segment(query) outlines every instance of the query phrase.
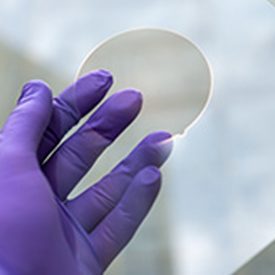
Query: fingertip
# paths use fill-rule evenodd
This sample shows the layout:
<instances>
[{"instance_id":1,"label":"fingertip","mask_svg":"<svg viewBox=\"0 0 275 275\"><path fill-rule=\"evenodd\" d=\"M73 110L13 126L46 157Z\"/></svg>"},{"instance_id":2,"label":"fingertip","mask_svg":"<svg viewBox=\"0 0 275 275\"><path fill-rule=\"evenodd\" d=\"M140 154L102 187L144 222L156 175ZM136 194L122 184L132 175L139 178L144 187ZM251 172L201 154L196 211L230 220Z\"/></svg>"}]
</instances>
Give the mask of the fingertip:
<instances>
[{"instance_id":1,"label":"fingertip","mask_svg":"<svg viewBox=\"0 0 275 275\"><path fill-rule=\"evenodd\" d=\"M91 71L78 79L60 94L60 95L57 99L61 100L66 103L73 112L77 111L77 116L83 117L85 115L93 108L102 100L109 90L113 83L113 79L112 75L108 70L101 70Z\"/></svg>"},{"instance_id":2,"label":"fingertip","mask_svg":"<svg viewBox=\"0 0 275 275\"><path fill-rule=\"evenodd\" d=\"M47 100L49 104L52 100L52 92L50 87L47 83L42 80L36 79L29 81L23 85L22 91L17 103L23 103L24 99L26 99L33 95L37 94L39 91L39 95L42 96L43 96L43 100L45 104Z\"/></svg>"},{"instance_id":3,"label":"fingertip","mask_svg":"<svg viewBox=\"0 0 275 275\"><path fill-rule=\"evenodd\" d=\"M143 153L142 154L138 154L140 161L145 162L149 164L150 163L156 166L157 167L161 167L166 161L171 154L173 147L173 142L172 135L169 133L165 131L157 131L155 132L150 134L142 140L136 148L135 151L139 151Z\"/></svg>"},{"instance_id":4,"label":"fingertip","mask_svg":"<svg viewBox=\"0 0 275 275\"><path fill-rule=\"evenodd\" d=\"M94 71L91 75L96 79L99 84L100 85L105 86L103 85L110 86L113 84L114 80L111 72L107 70L103 69L101 69Z\"/></svg>"},{"instance_id":5,"label":"fingertip","mask_svg":"<svg viewBox=\"0 0 275 275\"><path fill-rule=\"evenodd\" d=\"M30 87L37 87L42 89L51 90L50 86L45 81L38 79L35 79L31 80L24 84L23 89L28 89Z\"/></svg>"},{"instance_id":6,"label":"fingertip","mask_svg":"<svg viewBox=\"0 0 275 275\"><path fill-rule=\"evenodd\" d=\"M104 77L106 80L106 78L113 81L113 77L111 71L104 69L100 69L96 71L93 72L99 75L100 76Z\"/></svg>"},{"instance_id":7,"label":"fingertip","mask_svg":"<svg viewBox=\"0 0 275 275\"><path fill-rule=\"evenodd\" d=\"M167 140L170 140L172 138L172 134L168 132L164 131L156 131L152 133L147 136L144 140L144 141L148 143L152 143L156 144L161 143Z\"/></svg>"},{"instance_id":8,"label":"fingertip","mask_svg":"<svg viewBox=\"0 0 275 275\"><path fill-rule=\"evenodd\" d=\"M89 128L94 130L106 138L112 141L117 138L119 134L121 134L123 130L127 128L130 124L136 117L140 111L142 98L140 93L134 90L130 89L115 93L105 102L100 107L89 119L87 124Z\"/></svg>"},{"instance_id":9,"label":"fingertip","mask_svg":"<svg viewBox=\"0 0 275 275\"><path fill-rule=\"evenodd\" d=\"M78 87L79 85L84 86L91 85L95 87L100 88L104 90L109 88L113 83L113 77L110 71L108 71L104 69L100 69L98 70L92 71L83 76L76 82Z\"/></svg>"},{"instance_id":10,"label":"fingertip","mask_svg":"<svg viewBox=\"0 0 275 275\"><path fill-rule=\"evenodd\" d=\"M133 89L125 89L125 90L117 92L110 97L111 105L110 107L115 111L123 112L123 114L128 113L131 115L135 116L137 112L141 109L142 103L142 95L140 91Z\"/></svg>"}]
</instances>

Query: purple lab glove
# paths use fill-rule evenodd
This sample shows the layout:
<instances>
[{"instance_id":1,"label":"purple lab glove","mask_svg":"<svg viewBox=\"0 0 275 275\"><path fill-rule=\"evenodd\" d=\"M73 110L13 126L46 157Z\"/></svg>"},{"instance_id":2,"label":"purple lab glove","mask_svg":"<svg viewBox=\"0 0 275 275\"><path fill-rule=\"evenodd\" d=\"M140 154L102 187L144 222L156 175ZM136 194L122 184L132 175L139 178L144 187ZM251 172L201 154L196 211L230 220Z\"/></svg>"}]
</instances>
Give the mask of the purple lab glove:
<instances>
[{"instance_id":1,"label":"purple lab glove","mask_svg":"<svg viewBox=\"0 0 275 275\"><path fill-rule=\"evenodd\" d=\"M170 134L163 132L157 132L148 136L120 163L106 176L79 196L72 200L66 200L67 196L80 180L89 170L99 156L135 118L140 110L142 102L141 94L133 90L126 90L113 95L93 113L86 123L64 142L51 154L64 136L83 117L100 102L112 84L112 77L108 72L101 70L87 75L61 93L57 98L53 98L49 87L40 81L32 81L25 85L21 96L15 109L9 117L0 134L0 274L25 275L55 275L102 274L111 262L130 240L149 211L159 191L161 178L159 168L167 158L171 150Z\"/></svg>"}]
</instances>

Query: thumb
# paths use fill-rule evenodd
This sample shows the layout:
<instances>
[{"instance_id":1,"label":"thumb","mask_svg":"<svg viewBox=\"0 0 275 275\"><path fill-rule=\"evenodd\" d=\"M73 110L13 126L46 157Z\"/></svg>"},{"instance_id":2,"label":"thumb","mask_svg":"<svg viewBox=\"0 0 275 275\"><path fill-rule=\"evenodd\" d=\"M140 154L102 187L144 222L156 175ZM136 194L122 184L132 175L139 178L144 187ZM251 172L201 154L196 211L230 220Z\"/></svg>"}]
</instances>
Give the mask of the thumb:
<instances>
[{"instance_id":1,"label":"thumb","mask_svg":"<svg viewBox=\"0 0 275 275\"><path fill-rule=\"evenodd\" d=\"M52 112L52 93L49 87L44 82L37 80L33 80L24 85L21 96L18 100L16 107L9 117L2 131L2 146L17 148L19 147L27 150L36 151L44 132L46 129L50 120Z\"/></svg>"}]
</instances>

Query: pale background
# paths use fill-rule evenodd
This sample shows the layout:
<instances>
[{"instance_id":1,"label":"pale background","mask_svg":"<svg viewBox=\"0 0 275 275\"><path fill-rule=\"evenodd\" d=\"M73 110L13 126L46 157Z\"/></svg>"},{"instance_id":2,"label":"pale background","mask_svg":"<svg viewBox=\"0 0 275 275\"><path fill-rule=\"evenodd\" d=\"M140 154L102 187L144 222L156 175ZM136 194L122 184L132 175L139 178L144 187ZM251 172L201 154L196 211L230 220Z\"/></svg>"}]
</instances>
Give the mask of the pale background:
<instances>
[{"instance_id":1,"label":"pale background","mask_svg":"<svg viewBox=\"0 0 275 275\"><path fill-rule=\"evenodd\" d=\"M175 0L135 1L119 0L115 1L99 0L1 0L0 5L0 118L2 123L15 103L22 84L31 78L41 78L49 82L56 93L72 81L79 64L89 50L102 40L115 33L129 28L149 26L170 28L186 35L199 45L212 63L215 80L214 97L205 115L183 140L178 140L173 154L165 169L165 179L161 196L148 219L128 248L114 264L108 273L114 275L135 274L156 275L203 275L208 274L217 275L230 274L257 252L275 238L275 122L275 8L267 0Z\"/></svg>"}]
</instances>

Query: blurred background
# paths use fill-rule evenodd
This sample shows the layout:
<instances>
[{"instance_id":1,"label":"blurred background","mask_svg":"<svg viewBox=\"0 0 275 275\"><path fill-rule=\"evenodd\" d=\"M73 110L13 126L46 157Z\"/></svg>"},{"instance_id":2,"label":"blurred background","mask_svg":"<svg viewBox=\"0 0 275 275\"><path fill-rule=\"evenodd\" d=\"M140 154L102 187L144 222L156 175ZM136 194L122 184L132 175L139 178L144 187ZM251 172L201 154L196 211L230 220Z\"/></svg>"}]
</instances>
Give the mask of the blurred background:
<instances>
[{"instance_id":1,"label":"blurred background","mask_svg":"<svg viewBox=\"0 0 275 275\"><path fill-rule=\"evenodd\" d=\"M127 248L113 264L106 274L111 275L141 274L150 275L202 275L209 274L216 275L231 274L274 239L275 235L275 69L275 8L266 0L233 0L229 1L209 0L154 0L150 1L62 0L3 0L0 4L0 119L1 125L14 106L23 84L31 78L40 78L50 83L56 95L73 81L79 65L88 52L98 43L111 35L130 28L143 27L163 27L175 30L192 39L204 52L212 65L215 78L214 96L207 111L200 121L191 129L186 137L176 141L174 152L165 167L163 188L159 199L142 228ZM96 166L83 181L82 186L91 184L98 167Z\"/></svg>"}]
</instances>

